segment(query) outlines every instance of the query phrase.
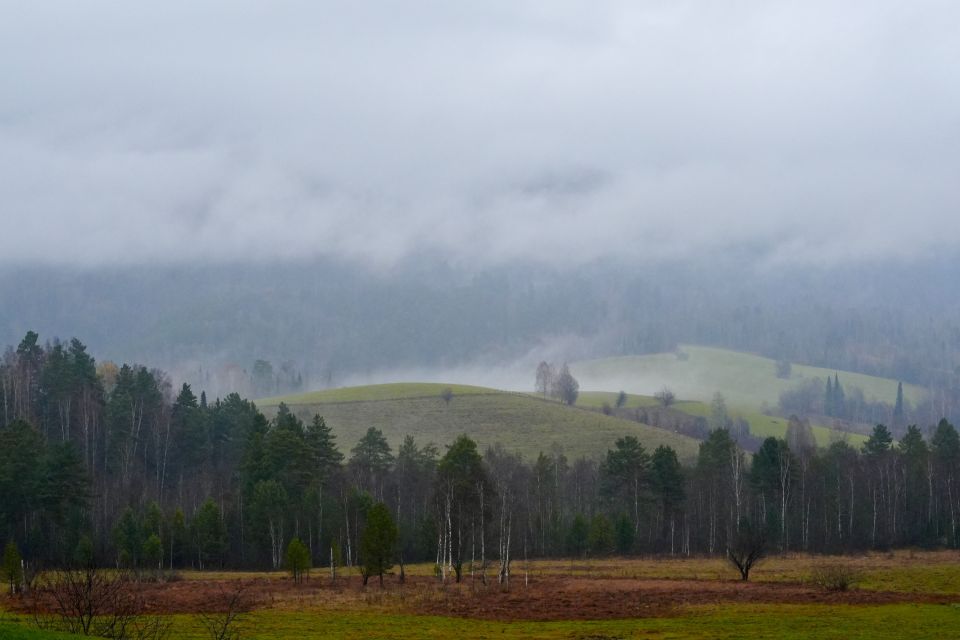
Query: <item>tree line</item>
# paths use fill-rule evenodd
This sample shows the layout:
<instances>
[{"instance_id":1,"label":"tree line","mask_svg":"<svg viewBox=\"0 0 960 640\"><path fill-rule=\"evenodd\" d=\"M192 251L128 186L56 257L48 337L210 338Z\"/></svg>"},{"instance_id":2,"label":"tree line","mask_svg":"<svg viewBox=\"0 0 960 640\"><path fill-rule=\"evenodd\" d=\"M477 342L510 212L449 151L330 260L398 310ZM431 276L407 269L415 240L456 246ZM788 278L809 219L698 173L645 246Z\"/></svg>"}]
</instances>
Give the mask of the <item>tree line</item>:
<instances>
[{"instance_id":1,"label":"tree line","mask_svg":"<svg viewBox=\"0 0 960 640\"><path fill-rule=\"evenodd\" d=\"M837 421L864 424L888 424L897 438L902 437L911 422L935 422L937 418L931 418L930 407L922 403L915 408L904 398L903 383L899 383L891 403L875 400L868 400L861 388L854 386L845 387L838 374L834 373L824 381L819 378L805 379L789 389L782 392L779 399L779 412L786 416L797 414L805 417L818 416Z\"/></svg>"},{"instance_id":2,"label":"tree line","mask_svg":"<svg viewBox=\"0 0 960 640\"><path fill-rule=\"evenodd\" d=\"M831 553L911 545L956 548L960 542L960 437L947 420L926 431L910 425L897 443L886 426L878 425L862 447L841 440L819 448L807 422L791 419L785 438L764 439L753 456L744 452L726 427L709 430L694 460L683 460L668 446L649 451L633 436L620 437L601 459L569 459L558 449L528 460L497 445L483 451L465 434L443 448L407 437L395 449L374 425L347 451L320 415L299 415L283 404L271 418L236 393L210 401L185 383L175 390L162 372L137 365L98 366L79 340L43 344L32 332L0 364L0 539L35 567L91 561L141 570L226 567L279 568L288 563L292 541L303 546L301 565L357 567L375 575L395 563L431 561L441 578L457 580L472 572L509 581L512 560L548 556L652 553L680 555L727 553L744 530L763 530L776 549Z\"/></svg>"}]
</instances>

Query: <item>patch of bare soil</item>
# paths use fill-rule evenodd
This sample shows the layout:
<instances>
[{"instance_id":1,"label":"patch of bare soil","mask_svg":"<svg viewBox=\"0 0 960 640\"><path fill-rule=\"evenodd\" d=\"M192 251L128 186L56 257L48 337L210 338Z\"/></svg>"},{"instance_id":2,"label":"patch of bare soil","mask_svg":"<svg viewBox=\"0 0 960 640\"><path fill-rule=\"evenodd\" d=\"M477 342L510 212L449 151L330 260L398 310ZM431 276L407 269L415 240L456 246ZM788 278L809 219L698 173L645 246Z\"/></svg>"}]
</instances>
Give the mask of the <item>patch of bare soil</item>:
<instances>
[{"instance_id":1,"label":"patch of bare soil","mask_svg":"<svg viewBox=\"0 0 960 640\"><path fill-rule=\"evenodd\" d=\"M682 606L732 603L847 604L882 604L908 602L948 602L949 597L915 594L865 591L831 592L807 585L791 583L762 583L725 581L545 577L524 586L522 582L515 582L508 591L495 585L479 589L448 589L436 598L420 598L416 605L417 612L423 613L507 621L514 620L577 620L669 616Z\"/></svg>"},{"instance_id":2,"label":"patch of bare soil","mask_svg":"<svg viewBox=\"0 0 960 640\"><path fill-rule=\"evenodd\" d=\"M278 608L347 609L374 607L424 614L507 621L584 620L665 616L676 615L682 606L736 603L747 604L836 604L869 605L911 602L922 603L943 603L957 600L948 596L856 590L834 593L807 584L709 580L539 576L526 585L516 578L508 590L490 580L486 586L478 580L441 586L434 578L408 576L406 584L400 585L392 578L383 590L373 582L364 588L359 577L345 576L332 585L327 578L314 577L297 586L292 580L266 577L243 580L243 598L246 609ZM161 583L133 583L128 587L134 591L144 614L174 614L211 613L225 610L238 582L236 578L217 580L195 579ZM25 612L35 607L48 612L53 611L53 604L28 600L10 599L3 604L8 608Z\"/></svg>"},{"instance_id":3,"label":"patch of bare soil","mask_svg":"<svg viewBox=\"0 0 960 640\"><path fill-rule=\"evenodd\" d=\"M348 606L364 602L367 595L378 593L378 586L363 588L359 577L340 577L334 585L327 579L314 578L297 585L290 579L280 579L267 577L242 580L243 609L254 609L290 606ZM135 599L141 606L137 609L144 614L182 614L223 612L229 608L231 597L241 583L237 578L220 580L197 579L166 582L131 582L124 584L124 594ZM58 609L52 595L39 595L31 598L8 598L3 604L12 611L53 613Z\"/></svg>"}]
</instances>

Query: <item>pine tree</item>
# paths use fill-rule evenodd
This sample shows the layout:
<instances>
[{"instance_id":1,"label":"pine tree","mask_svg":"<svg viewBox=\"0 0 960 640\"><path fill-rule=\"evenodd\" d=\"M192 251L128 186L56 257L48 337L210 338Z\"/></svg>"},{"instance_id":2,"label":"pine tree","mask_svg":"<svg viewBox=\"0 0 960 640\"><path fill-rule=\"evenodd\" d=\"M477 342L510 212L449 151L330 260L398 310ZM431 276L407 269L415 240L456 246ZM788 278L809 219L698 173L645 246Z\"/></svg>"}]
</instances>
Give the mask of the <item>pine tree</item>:
<instances>
[{"instance_id":1,"label":"pine tree","mask_svg":"<svg viewBox=\"0 0 960 640\"><path fill-rule=\"evenodd\" d=\"M2 569L2 575L3 579L9 586L10 595L15 595L20 589L23 582L22 562L20 554L15 543L11 540L6 546L4 551Z\"/></svg>"},{"instance_id":2,"label":"pine tree","mask_svg":"<svg viewBox=\"0 0 960 640\"><path fill-rule=\"evenodd\" d=\"M826 387L824 403L824 412L826 416L834 416L834 396L832 380L828 375L826 383Z\"/></svg>"},{"instance_id":3,"label":"pine tree","mask_svg":"<svg viewBox=\"0 0 960 640\"><path fill-rule=\"evenodd\" d=\"M882 424L877 424L874 429L871 435L863 446L863 453L869 456L878 456L887 452L891 449L893 438L890 432L886 426Z\"/></svg>"},{"instance_id":4,"label":"pine tree","mask_svg":"<svg viewBox=\"0 0 960 640\"><path fill-rule=\"evenodd\" d=\"M616 546L617 552L622 555L626 555L632 551L635 538L635 534L633 525L627 513L621 512L617 518L614 525Z\"/></svg>"},{"instance_id":5,"label":"pine tree","mask_svg":"<svg viewBox=\"0 0 960 640\"><path fill-rule=\"evenodd\" d=\"M370 576L378 575L381 588L383 585L383 574L392 567L392 557L397 538L397 528L386 505L382 503L376 503L370 510L367 517L367 524L360 541L360 557L363 569L363 582L365 586Z\"/></svg>"},{"instance_id":6,"label":"pine tree","mask_svg":"<svg viewBox=\"0 0 960 640\"><path fill-rule=\"evenodd\" d=\"M394 460L391 449L381 430L371 427L351 451L352 457L350 463L357 471L359 483L361 488L368 491L379 499L382 495L383 481Z\"/></svg>"},{"instance_id":7,"label":"pine tree","mask_svg":"<svg viewBox=\"0 0 960 640\"><path fill-rule=\"evenodd\" d=\"M208 498L201 506L191 522L190 527L199 564L199 568L203 570L207 565L213 562L218 562L226 544L226 533L222 522L220 510L212 498Z\"/></svg>"},{"instance_id":8,"label":"pine tree","mask_svg":"<svg viewBox=\"0 0 960 640\"><path fill-rule=\"evenodd\" d=\"M567 534L567 542L568 552L576 556L581 556L587 548L588 537L589 533L589 526L585 518L578 513L573 519Z\"/></svg>"},{"instance_id":9,"label":"pine tree","mask_svg":"<svg viewBox=\"0 0 960 640\"><path fill-rule=\"evenodd\" d=\"M336 443L336 437L331 428L325 422L324 418L317 414L306 428L305 439L310 452L311 460L321 480L327 479L340 464L343 459L343 455L338 449Z\"/></svg>"},{"instance_id":10,"label":"pine tree","mask_svg":"<svg viewBox=\"0 0 960 640\"><path fill-rule=\"evenodd\" d=\"M285 563L286 569L290 572L293 579L296 584L301 584L303 579L304 574L308 574L311 567L311 560L310 553L306 546L298 537L294 537L290 542L286 550Z\"/></svg>"},{"instance_id":11,"label":"pine tree","mask_svg":"<svg viewBox=\"0 0 960 640\"><path fill-rule=\"evenodd\" d=\"M588 537L588 544L591 551L595 554L603 556L608 554L614 549L614 533L611 524L605 515L601 514L596 514L591 521Z\"/></svg>"},{"instance_id":12,"label":"pine tree","mask_svg":"<svg viewBox=\"0 0 960 640\"><path fill-rule=\"evenodd\" d=\"M846 416L845 395L837 374L835 372L833 391L834 411L833 416L840 418L845 418Z\"/></svg>"},{"instance_id":13,"label":"pine tree","mask_svg":"<svg viewBox=\"0 0 960 640\"><path fill-rule=\"evenodd\" d=\"M903 387L902 382L898 382L895 406L893 412L893 419L894 427L898 428L903 425L904 415L904 410Z\"/></svg>"}]
</instances>

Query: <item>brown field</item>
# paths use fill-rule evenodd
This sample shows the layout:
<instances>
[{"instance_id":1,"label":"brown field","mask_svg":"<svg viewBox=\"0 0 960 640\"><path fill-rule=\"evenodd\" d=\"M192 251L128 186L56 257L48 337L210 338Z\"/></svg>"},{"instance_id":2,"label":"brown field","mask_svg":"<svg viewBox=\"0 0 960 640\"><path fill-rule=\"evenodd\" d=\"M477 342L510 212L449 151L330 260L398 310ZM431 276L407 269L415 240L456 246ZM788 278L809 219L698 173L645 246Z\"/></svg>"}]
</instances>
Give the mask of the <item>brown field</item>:
<instances>
[{"instance_id":1,"label":"brown field","mask_svg":"<svg viewBox=\"0 0 960 640\"><path fill-rule=\"evenodd\" d=\"M945 604L960 601L960 554L953 552L899 552L838 557L788 555L769 558L755 569L751 582L741 582L724 560L715 558L647 559L546 560L514 563L510 588L497 584L493 569L489 567L485 585L480 572L466 573L460 585L450 580L445 584L432 575L432 565L409 566L405 583L401 584L396 575L387 576L382 590L374 579L364 588L360 577L348 569L333 584L325 571L317 570L299 586L282 573L224 572L186 572L172 582L144 582L137 587L149 614L193 614L220 610L240 580L244 586L245 599L253 610L358 610L505 621L592 620L675 616L690 606L734 604L853 605L876 605L906 603ZM809 578L816 566L841 564L859 575L858 583L851 591L833 592L811 583ZM6 601L6 608L26 612L25 602Z\"/></svg>"}]
</instances>

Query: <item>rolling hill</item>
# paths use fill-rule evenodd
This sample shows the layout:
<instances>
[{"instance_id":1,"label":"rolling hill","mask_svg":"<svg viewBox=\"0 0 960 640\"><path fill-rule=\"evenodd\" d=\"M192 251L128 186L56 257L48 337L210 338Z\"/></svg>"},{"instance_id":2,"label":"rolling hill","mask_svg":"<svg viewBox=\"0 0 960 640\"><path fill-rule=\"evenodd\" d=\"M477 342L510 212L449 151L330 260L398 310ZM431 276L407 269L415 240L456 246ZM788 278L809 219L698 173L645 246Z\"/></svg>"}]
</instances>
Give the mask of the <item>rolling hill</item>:
<instances>
[{"instance_id":1,"label":"rolling hill","mask_svg":"<svg viewBox=\"0 0 960 640\"><path fill-rule=\"evenodd\" d=\"M824 378L834 375L834 370L794 364L789 379L777 378L774 360L756 355L716 348L681 344L676 352L647 355L606 358L572 363L571 370L584 390L624 390L629 393L649 396L666 385L681 399L709 402L716 391L723 393L729 407L756 411L765 405L775 408L782 392L796 385L804 379ZM878 400L894 403L898 381L856 373L839 371L840 381L846 389L861 387L867 400ZM911 403L922 401L925 392L920 386L904 385L904 397Z\"/></svg>"},{"instance_id":2,"label":"rolling hill","mask_svg":"<svg viewBox=\"0 0 960 640\"><path fill-rule=\"evenodd\" d=\"M458 435L464 433L475 439L482 450L497 443L530 459L557 446L571 459L581 456L600 457L620 436L635 435L649 451L662 444L672 446L682 458L689 460L696 455L698 442L691 438L631 421L615 418L582 408L565 406L529 395L478 387L425 383L401 383L327 390L261 400L257 403L269 416L282 401L304 420L320 413L335 431L341 450L348 452L370 426L380 428L395 448L406 435L411 435L420 443L448 444ZM441 396L441 392L449 387L454 395L448 404Z\"/></svg>"},{"instance_id":3,"label":"rolling hill","mask_svg":"<svg viewBox=\"0 0 960 640\"><path fill-rule=\"evenodd\" d=\"M756 410L732 408L727 410L732 418L741 418L749 422L751 434L757 438L776 437L781 438L785 437L788 420L782 417L766 415ZM813 423L812 427L818 446L827 446L837 439L845 440L854 445L859 445L866 440L866 435L837 430L825 425ZM617 399L618 393L610 392L581 392L576 405L586 408L600 408L605 404L613 406ZM681 400L672 405L673 409L692 416L709 417L711 410L708 402ZM628 394L624 407L629 409L658 406L658 401L652 396Z\"/></svg>"}]
</instances>

